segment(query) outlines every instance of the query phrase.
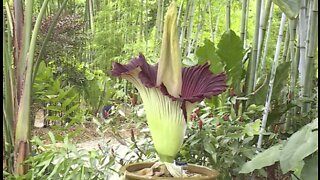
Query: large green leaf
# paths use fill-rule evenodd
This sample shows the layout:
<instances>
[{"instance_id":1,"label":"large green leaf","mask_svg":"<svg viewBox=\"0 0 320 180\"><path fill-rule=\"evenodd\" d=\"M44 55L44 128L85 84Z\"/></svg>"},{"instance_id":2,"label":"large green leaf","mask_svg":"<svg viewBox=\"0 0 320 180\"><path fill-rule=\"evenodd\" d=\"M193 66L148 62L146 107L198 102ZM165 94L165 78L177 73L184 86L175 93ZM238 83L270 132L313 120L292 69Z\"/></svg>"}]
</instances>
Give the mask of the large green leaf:
<instances>
[{"instance_id":1,"label":"large green leaf","mask_svg":"<svg viewBox=\"0 0 320 180\"><path fill-rule=\"evenodd\" d=\"M230 30L225 32L222 36L218 46L217 54L218 54L220 58L222 63L226 65L225 69L227 72L228 76L228 80L231 80L231 86L234 90L236 94L240 94L241 92L240 82L242 78L242 74L243 70L242 65L242 59L244 55L243 43L241 42L240 37L236 35L234 31Z\"/></svg>"},{"instance_id":2,"label":"large green leaf","mask_svg":"<svg viewBox=\"0 0 320 180\"><path fill-rule=\"evenodd\" d=\"M274 3L279 6L279 7L285 14L288 18L293 19L297 17L300 9L300 4L301 6L300 0L272 0L273 2Z\"/></svg>"},{"instance_id":3,"label":"large green leaf","mask_svg":"<svg viewBox=\"0 0 320 180\"><path fill-rule=\"evenodd\" d=\"M287 62L286 62L279 64L277 68L273 86L273 90L271 99L274 100L275 100L279 99L281 91L286 85L289 74L289 70L291 63L291 61ZM258 87L259 89L253 97L252 95L250 102L257 105L264 105L267 92L268 92L269 82L270 79L269 76L265 82L264 80L257 85L257 89Z\"/></svg>"},{"instance_id":4,"label":"large green leaf","mask_svg":"<svg viewBox=\"0 0 320 180\"><path fill-rule=\"evenodd\" d=\"M262 152L255 156L252 160L245 163L242 167L239 173L249 173L257 169L260 169L264 167L269 166L273 164L278 161L279 162L281 149L283 145L282 144L278 144L278 145L272 147Z\"/></svg>"},{"instance_id":5,"label":"large green leaf","mask_svg":"<svg viewBox=\"0 0 320 180\"><path fill-rule=\"evenodd\" d=\"M291 170L298 166L299 162L303 160L306 157L318 150L318 130L313 130L318 128L318 119L315 119L313 122L306 125L301 129L295 133L289 138L287 143L285 145L281 153L280 161L280 165L283 173L286 173Z\"/></svg>"},{"instance_id":6,"label":"large green leaf","mask_svg":"<svg viewBox=\"0 0 320 180\"><path fill-rule=\"evenodd\" d=\"M318 179L318 154L317 152L305 159L305 164L302 170L300 178L302 180Z\"/></svg>"},{"instance_id":7,"label":"large green leaf","mask_svg":"<svg viewBox=\"0 0 320 180\"><path fill-rule=\"evenodd\" d=\"M294 107L295 107L297 106L292 103L285 103L277 105L276 105L273 110L269 113L267 120L267 127L275 122L279 122L279 121L283 114L284 114L289 110Z\"/></svg>"},{"instance_id":8,"label":"large green leaf","mask_svg":"<svg viewBox=\"0 0 320 180\"><path fill-rule=\"evenodd\" d=\"M223 70L223 66L220 61L221 61L218 55L217 55L214 43L207 39L205 39L204 44L204 45L198 48L196 52L196 56L198 57L198 62L199 64L203 64L209 61L211 65L210 68L210 70L214 73L221 73Z\"/></svg>"},{"instance_id":9,"label":"large green leaf","mask_svg":"<svg viewBox=\"0 0 320 180\"><path fill-rule=\"evenodd\" d=\"M281 90L286 86L287 80L289 76L289 70L291 65L291 61L287 62L285 62L278 65L276 71L276 76L275 76L273 89L272 96L272 100L278 99L280 96Z\"/></svg>"}]
</instances>

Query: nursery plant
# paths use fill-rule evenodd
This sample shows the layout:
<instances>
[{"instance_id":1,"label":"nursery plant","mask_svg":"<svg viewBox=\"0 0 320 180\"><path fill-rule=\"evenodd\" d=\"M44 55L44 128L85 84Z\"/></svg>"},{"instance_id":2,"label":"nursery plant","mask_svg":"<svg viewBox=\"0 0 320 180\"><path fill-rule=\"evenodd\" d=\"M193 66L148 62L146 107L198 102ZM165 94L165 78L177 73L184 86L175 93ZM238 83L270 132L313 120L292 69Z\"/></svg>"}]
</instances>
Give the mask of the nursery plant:
<instances>
[{"instance_id":1,"label":"nursery plant","mask_svg":"<svg viewBox=\"0 0 320 180\"><path fill-rule=\"evenodd\" d=\"M113 76L120 77L131 82L138 90L144 105L147 120L154 145L161 162L163 162L169 170L174 160L182 145L186 131L188 121L192 111L195 107L197 103L202 101L203 99L218 95L222 93L227 89L225 73L213 74L210 70L210 65L207 63L190 67L182 67L181 60L181 56L177 31L177 26L176 22L177 12L174 1L169 7L165 17L163 34L159 62L153 66L147 63L145 57L141 53L137 58L133 58L129 63L125 65L115 62L113 64L113 68L111 72Z\"/></svg>"}]
</instances>

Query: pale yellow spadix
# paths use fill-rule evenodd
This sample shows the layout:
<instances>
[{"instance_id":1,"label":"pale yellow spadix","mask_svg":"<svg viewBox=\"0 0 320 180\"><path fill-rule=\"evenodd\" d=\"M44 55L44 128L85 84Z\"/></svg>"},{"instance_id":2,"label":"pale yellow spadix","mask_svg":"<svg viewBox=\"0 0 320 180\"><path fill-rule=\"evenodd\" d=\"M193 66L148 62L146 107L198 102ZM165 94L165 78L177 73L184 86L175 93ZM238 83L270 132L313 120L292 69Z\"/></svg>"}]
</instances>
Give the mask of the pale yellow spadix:
<instances>
[{"instance_id":1,"label":"pale yellow spadix","mask_svg":"<svg viewBox=\"0 0 320 180\"><path fill-rule=\"evenodd\" d=\"M165 85L168 91L171 95L178 98L181 92L182 82L182 74L181 55L180 48L178 40L177 26L176 22L177 14L177 10L175 2L172 2L167 11L166 16L165 14L164 28L161 47L160 56L157 75L157 87L162 83Z\"/></svg>"}]
</instances>

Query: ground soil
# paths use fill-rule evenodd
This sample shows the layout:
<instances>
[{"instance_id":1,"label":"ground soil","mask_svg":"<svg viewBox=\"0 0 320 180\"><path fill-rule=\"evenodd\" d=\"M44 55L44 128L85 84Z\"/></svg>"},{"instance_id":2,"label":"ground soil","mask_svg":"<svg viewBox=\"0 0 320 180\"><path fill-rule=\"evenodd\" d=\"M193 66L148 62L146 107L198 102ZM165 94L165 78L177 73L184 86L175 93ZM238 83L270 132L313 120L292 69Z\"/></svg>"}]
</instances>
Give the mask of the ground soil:
<instances>
[{"instance_id":1,"label":"ground soil","mask_svg":"<svg viewBox=\"0 0 320 180\"><path fill-rule=\"evenodd\" d=\"M46 144L51 144L51 142L48 133L50 130L56 137L58 143L59 141L63 142L63 138L68 134L71 142L77 145L78 147L87 149L98 148L98 144L107 143L105 142L112 141L109 143L116 144L126 144L126 140L131 138L131 130L133 130L134 134L137 135L139 134L139 130L130 126L130 125L123 124L122 127L117 130L117 132L113 132L111 127L109 128L105 128L105 132L102 134L97 132L97 125L93 123L89 122L90 123L85 123L77 125L68 128L54 127L56 126L42 128L34 127L32 131L32 136L37 136Z\"/></svg>"}]
</instances>

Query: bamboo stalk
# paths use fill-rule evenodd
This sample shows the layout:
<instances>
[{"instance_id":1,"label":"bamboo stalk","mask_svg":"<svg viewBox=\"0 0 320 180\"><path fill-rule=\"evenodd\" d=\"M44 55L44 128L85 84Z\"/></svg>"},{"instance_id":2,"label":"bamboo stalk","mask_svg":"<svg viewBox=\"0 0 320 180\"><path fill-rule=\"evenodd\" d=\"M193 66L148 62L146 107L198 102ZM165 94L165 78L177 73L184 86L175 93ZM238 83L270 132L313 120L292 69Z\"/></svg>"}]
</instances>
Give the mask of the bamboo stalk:
<instances>
[{"instance_id":1,"label":"bamboo stalk","mask_svg":"<svg viewBox=\"0 0 320 180\"><path fill-rule=\"evenodd\" d=\"M148 54L148 0L146 0L145 7L145 12L146 16L145 17L145 32L144 32L146 47L146 54Z\"/></svg>"},{"instance_id":2,"label":"bamboo stalk","mask_svg":"<svg viewBox=\"0 0 320 180\"><path fill-rule=\"evenodd\" d=\"M266 5L266 9L264 11L264 7L262 4L261 8L260 24L259 35L258 47L257 56L256 70L254 71L258 72L258 67L260 62L262 51L262 46L265 40L265 34L267 27L268 20L271 6L272 0L268 0ZM255 79L257 79L258 75L258 73L256 73L256 75ZM261 3L263 4L265 3Z\"/></svg>"},{"instance_id":3,"label":"bamboo stalk","mask_svg":"<svg viewBox=\"0 0 320 180\"><path fill-rule=\"evenodd\" d=\"M200 32L200 28L202 27L201 25L203 22L203 18L202 20L201 18L200 23L197 24L197 29L194 36L193 40L191 40L191 44L189 48L188 47L187 57L189 57L193 48L194 48L194 46L196 43L198 36ZM200 19L201 11L201 6L199 2L198 7L198 17L199 15L198 19Z\"/></svg>"},{"instance_id":4,"label":"bamboo stalk","mask_svg":"<svg viewBox=\"0 0 320 180\"><path fill-rule=\"evenodd\" d=\"M220 9L221 9L220 7L217 15L216 18L215 26L214 30L212 34L212 42L214 42L216 35L216 34L218 30L219 25L218 27L220 16ZM220 6L221 8L221 5Z\"/></svg>"},{"instance_id":5,"label":"bamboo stalk","mask_svg":"<svg viewBox=\"0 0 320 180\"><path fill-rule=\"evenodd\" d=\"M262 75L264 74L264 70L265 64L268 48L270 37L272 22L273 16L273 12L274 4L272 3L271 5L269 17L268 26L267 30L266 39L263 52L261 65L260 70L260 74Z\"/></svg>"},{"instance_id":6,"label":"bamboo stalk","mask_svg":"<svg viewBox=\"0 0 320 180\"><path fill-rule=\"evenodd\" d=\"M157 11L156 26L156 42L159 38L160 40L160 35L161 35L160 31L161 17L160 19L161 9L161 1L164 1L162 0L158 0L157 3L158 8L157 6ZM157 45L157 42L156 43Z\"/></svg>"},{"instance_id":7,"label":"bamboo stalk","mask_svg":"<svg viewBox=\"0 0 320 180\"><path fill-rule=\"evenodd\" d=\"M196 1L195 0L191 0L191 4L190 11L188 14L189 14L189 26L187 32L187 50L185 51L185 55L186 57L191 50L192 40L191 38L193 29L194 14Z\"/></svg>"},{"instance_id":8,"label":"bamboo stalk","mask_svg":"<svg viewBox=\"0 0 320 180\"><path fill-rule=\"evenodd\" d=\"M160 34L160 39L162 36L163 29L164 19L164 0L162 0L161 3L160 18L160 32L159 30Z\"/></svg>"},{"instance_id":9,"label":"bamboo stalk","mask_svg":"<svg viewBox=\"0 0 320 180\"><path fill-rule=\"evenodd\" d=\"M203 7L202 13L199 12L199 14L201 14L201 15L200 23L198 23L197 28L196 34L195 34L193 42L192 40L191 50L197 48L195 47L199 44L198 41L199 33L201 37L200 38L200 44L202 41L202 34L203 34L202 32L204 28L203 28L205 21L205 17L207 9L209 6L209 5L207 2L204 8ZM200 11L200 7L201 7L199 3L199 10ZM191 51L190 51L188 56L189 56Z\"/></svg>"},{"instance_id":10,"label":"bamboo stalk","mask_svg":"<svg viewBox=\"0 0 320 180\"><path fill-rule=\"evenodd\" d=\"M89 2L88 1L89 7L89 12L90 26L91 34L93 35L95 31L94 22L93 6L93 2L92 1L94 0L88 0Z\"/></svg>"},{"instance_id":11,"label":"bamboo stalk","mask_svg":"<svg viewBox=\"0 0 320 180\"><path fill-rule=\"evenodd\" d=\"M267 120L268 115L270 107L270 105L272 94L273 85L275 77L276 71L277 66L281 47L281 43L283 34L286 17L284 13L282 13L279 31L276 47L276 51L274 57L271 73L269 82L269 86L264 109L262 122L259 134L259 138L257 144L257 148L258 150L261 149L262 142L263 138L263 134L265 131Z\"/></svg>"},{"instance_id":12,"label":"bamboo stalk","mask_svg":"<svg viewBox=\"0 0 320 180\"><path fill-rule=\"evenodd\" d=\"M285 62L287 61L288 53L289 46L289 42L290 36L289 38L290 34L289 31L289 27L288 25L286 32L284 44L284 49L282 57L282 61Z\"/></svg>"},{"instance_id":13,"label":"bamboo stalk","mask_svg":"<svg viewBox=\"0 0 320 180\"><path fill-rule=\"evenodd\" d=\"M294 45L296 30L296 20L294 19L295 20L290 19L289 22L289 31L290 37L289 48L291 63L291 83L289 95L292 101L293 100L295 99L296 80L297 72L297 64L295 56ZM296 108L292 108L290 111L292 116L294 116L296 113ZM290 124L289 125L290 127Z\"/></svg>"},{"instance_id":14,"label":"bamboo stalk","mask_svg":"<svg viewBox=\"0 0 320 180\"><path fill-rule=\"evenodd\" d=\"M143 23L143 8L141 8L140 13L140 37L141 43L143 40L143 26L144 28ZM143 1L144 0L140 0L140 6L143 7L143 3L144 5Z\"/></svg>"},{"instance_id":15,"label":"bamboo stalk","mask_svg":"<svg viewBox=\"0 0 320 180\"><path fill-rule=\"evenodd\" d=\"M242 5L242 14L241 18L240 33L240 39L243 43L244 42L245 32L245 27L247 19L246 16L247 8L247 4L248 0L243 0Z\"/></svg>"},{"instance_id":16,"label":"bamboo stalk","mask_svg":"<svg viewBox=\"0 0 320 180\"><path fill-rule=\"evenodd\" d=\"M301 6L299 14L299 40L300 42L298 47L300 52L299 65L299 76L300 86L302 87L304 83L305 66L306 56L306 48L305 46L306 42L307 22L306 12L307 8L307 0L301 0ZM301 95L302 93L302 88L301 90Z\"/></svg>"},{"instance_id":17,"label":"bamboo stalk","mask_svg":"<svg viewBox=\"0 0 320 180\"><path fill-rule=\"evenodd\" d=\"M309 30L309 36L313 35L312 36L309 41L307 45L306 72L304 81L303 92L303 97L307 97L310 98L311 96L313 73L313 67L315 52L317 47L318 27L318 2L317 0L313 0L312 13L310 18L308 32ZM309 112L311 107L309 102L305 102L303 105L302 109L302 113L306 113Z\"/></svg>"},{"instance_id":18,"label":"bamboo stalk","mask_svg":"<svg viewBox=\"0 0 320 180\"><path fill-rule=\"evenodd\" d=\"M226 31L230 30L231 22L231 18L230 20L231 14L231 0L227 0L226 5Z\"/></svg>"},{"instance_id":19,"label":"bamboo stalk","mask_svg":"<svg viewBox=\"0 0 320 180\"><path fill-rule=\"evenodd\" d=\"M183 6L183 2L185 1L181 0L181 2L179 8L177 19L176 23L178 24L176 25L179 25L179 21L181 13Z\"/></svg>"},{"instance_id":20,"label":"bamboo stalk","mask_svg":"<svg viewBox=\"0 0 320 180\"><path fill-rule=\"evenodd\" d=\"M250 58L249 62L247 78L247 82L246 93L247 95L252 93L255 87L255 76L256 72L255 69L257 61L258 40L259 30L260 13L261 7L261 0L256 0L256 9L255 26L255 30L254 34L253 45L252 49L253 49L251 58Z\"/></svg>"},{"instance_id":21,"label":"bamboo stalk","mask_svg":"<svg viewBox=\"0 0 320 180\"><path fill-rule=\"evenodd\" d=\"M245 27L244 31L245 29L244 34L245 32L244 36L243 47L245 49L247 49L247 40L246 42L247 38L247 33L248 21L249 17L248 19L249 15L249 10L248 12L249 8L249 4L250 4L249 0L247 0L247 6L246 15L246 19L247 19L245 23Z\"/></svg>"},{"instance_id":22,"label":"bamboo stalk","mask_svg":"<svg viewBox=\"0 0 320 180\"><path fill-rule=\"evenodd\" d=\"M256 73L258 69L261 51L261 47L263 43L262 41L263 35L263 22L264 24L263 20L265 19L267 21L268 18L265 18L265 14L263 13L268 12L268 10L264 11L264 4L265 4L264 0L261 0L260 18L259 23L258 41L257 57L257 61L255 69ZM255 75L255 79L257 79L257 73Z\"/></svg>"}]
</instances>

